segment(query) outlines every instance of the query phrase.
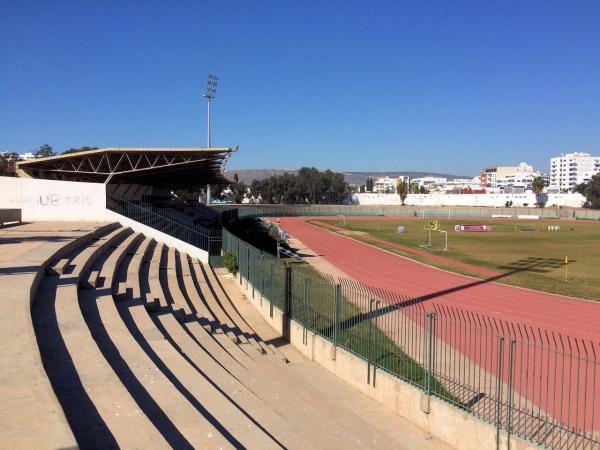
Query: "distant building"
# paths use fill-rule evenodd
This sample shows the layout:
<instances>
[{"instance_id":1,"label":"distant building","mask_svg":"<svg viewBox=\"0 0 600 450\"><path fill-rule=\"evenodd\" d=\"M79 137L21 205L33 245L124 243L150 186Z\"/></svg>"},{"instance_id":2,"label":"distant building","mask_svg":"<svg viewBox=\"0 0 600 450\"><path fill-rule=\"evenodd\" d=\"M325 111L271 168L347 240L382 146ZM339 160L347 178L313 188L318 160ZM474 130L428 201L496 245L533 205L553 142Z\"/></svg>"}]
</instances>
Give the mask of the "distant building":
<instances>
[{"instance_id":1,"label":"distant building","mask_svg":"<svg viewBox=\"0 0 600 450\"><path fill-rule=\"evenodd\" d=\"M518 166L493 166L484 168L484 172L480 176L480 185L486 187L499 187L500 183L505 181L507 177L517 174L533 173L534 171L532 166L522 161Z\"/></svg>"},{"instance_id":2,"label":"distant building","mask_svg":"<svg viewBox=\"0 0 600 450\"><path fill-rule=\"evenodd\" d=\"M397 193L397 184L398 180L402 180L409 183L409 177L405 176L400 176L397 178L391 178L388 176L374 179L373 190L374 193L382 193L384 194Z\"/></svg>"},{"instance_id":3,"label":"distant building","mask_svg":"<svg viewBox=\"0 0 600 450\"><path fill-rule=\"evenodd\" d=\"M373 193L396 193L396 179L385 176L386 177L381 177L374 180L373 189Z\"/></svg>"},{"instance_id":4,"label":"distant building","mask_svg":"<svg viewBox=\"0 0 600 450\"><path fill-rule=\"evenodd\" d=\"M430 176L412 179L411 182L416 185L420 188L424 188L431 192L439 190L448 182L447 178L434 177Z\"/></svg>"},{"instance_id":5,"label":"distant building","mask_svg":"<svg viewBox=\"0 0 600 450\"><path fill-rule=\"evenodd\" d=\"M579 184L587 182L596 174L600 173L600 157L592 155L588 153L574 152L551 158L550 177L550 189L562 192L571 190Z\"/></svg>"},{"instance_id":6,"label":"distant building","mask_svg":"<svg viewBox=\"0 0 600 450\"><path fill-rule=\"evenodd\" d=\"M24 160L30 160L35 159L35 155L31 152L27 152L25 153L20 155L21 159Z\"/></svg>"},{"instance_id":7,"label":"distant building","mask_svg":"<svg viewBox=\"0 0 600 450\"><path fill-rule=\"evenodd\" d=\"M535 177L542 176L542 174L538 172L513 172L515 173L506 174L503 179L497 182L497 186L504 192L522 193L532 189L532 184Z\"/></svg>"},{"instance_id":8,"label":"distant building","mask_svg":"<svg viewBox=\"0 0 600 450\"><path fill-rule=\"evenodd\" d=\"M448 192L470 192L474 190L480 190L481 188L478 176L473 178L457 178L446 182L437 190ZM485 192L485 189L482 191Z\"/></svg>"}]
</instances>

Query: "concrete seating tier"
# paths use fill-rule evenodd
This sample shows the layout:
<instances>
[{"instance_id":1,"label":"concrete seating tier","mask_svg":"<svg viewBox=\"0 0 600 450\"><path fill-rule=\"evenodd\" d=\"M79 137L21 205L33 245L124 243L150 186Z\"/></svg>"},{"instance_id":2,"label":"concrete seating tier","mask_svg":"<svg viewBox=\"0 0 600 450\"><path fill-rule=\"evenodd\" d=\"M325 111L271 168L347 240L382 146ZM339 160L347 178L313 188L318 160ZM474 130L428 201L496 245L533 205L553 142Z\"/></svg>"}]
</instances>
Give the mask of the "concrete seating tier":
<instances>
[{"instance_id":1,"label":"concrete seating tier","mask_svg":"<svg viewBox=\"0 0 600 450\"><path fill-rule=\"evenodd\" d=\"M283 352L268 341L275 337L255 312L248 310L231 280L217 275L211 266L119 224L92 224L59 240L49 240L41 245L20 258L20 263L0 261L0 292L5 310L10 303L11 321L0 315L0 332L6 342L16 342L2 353L0 400L2 404L0 437L7 448L252 448L407 448L398 437L398 418L374 403L288 347ZM417 436L421 448L431 448L430 443ZM9 303L8 298L25 300Z\"/></svg>"}]
</instances>

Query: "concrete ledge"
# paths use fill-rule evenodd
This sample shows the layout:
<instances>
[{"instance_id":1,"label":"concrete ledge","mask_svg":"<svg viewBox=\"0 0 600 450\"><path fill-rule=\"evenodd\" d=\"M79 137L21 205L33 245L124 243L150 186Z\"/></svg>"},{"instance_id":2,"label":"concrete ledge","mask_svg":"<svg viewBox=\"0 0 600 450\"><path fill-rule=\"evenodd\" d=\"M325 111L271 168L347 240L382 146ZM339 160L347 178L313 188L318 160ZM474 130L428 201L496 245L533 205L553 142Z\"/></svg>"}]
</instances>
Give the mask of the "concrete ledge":
<instances>
[{"instance_id":1,"label":"concrete ledge","mask_svg":"<svg viewBox=\"0 0 600 450\"><path fill-rule=\"evenodd\" d=\"M362 359L309 330L294 320L287 319L279 309L273 308L272 317L269 301L261 296L258 290L254 290L251 284L245 278L240 285L239 275L235 283L265 320L307 358L316 362L366 395L382 404L397 414L431 433L434 437L457 449L466 450L498 449L507 450L532 450L540 447L513 435L508 436L505 430L500 430L500 441L497 446L496 440L497 428L465 412L436 397L429 397L421 390L382 370L375 370L371 366L370 383L367 382L368 364Z\"/></svg>"},{"instance_id":2,"label":"concrete ledge","mask_svg":"<svg viewBox=\"0 0 600 450\"><path fill-rule=\"evenodd\" d=\"M183 253L186 253L192 257L198 259L204 263L208 263L209 257L208 252L157 230L109 210L106 210L106 216L107 220L113 220L118 222L124 227L128 227L135 231L143 234L147 237L153 238L157 241L162 243Z\"/></svg>"}]
</instances>

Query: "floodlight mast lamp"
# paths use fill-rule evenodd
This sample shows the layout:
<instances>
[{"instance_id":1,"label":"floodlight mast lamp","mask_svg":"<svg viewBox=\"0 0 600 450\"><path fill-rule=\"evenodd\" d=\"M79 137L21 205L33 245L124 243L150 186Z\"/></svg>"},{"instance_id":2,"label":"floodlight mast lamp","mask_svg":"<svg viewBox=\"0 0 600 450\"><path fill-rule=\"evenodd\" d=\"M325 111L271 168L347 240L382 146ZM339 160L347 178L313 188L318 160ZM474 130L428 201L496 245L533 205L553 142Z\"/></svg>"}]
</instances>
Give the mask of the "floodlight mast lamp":
<instances>
[{"instance_id":1,"label":"floodlight mast lamp","mask_svg":"<svg viewBox=\"0 0 600 450\"><path fill-rule=\"evenodd\" d=\"M211 103L211 100L215 98L217 84L218 82L218 78L215 74L209 73L208 78L207 85L203 97L207 99L208 124L207 129L207 138L208 148L212 147L211 146L211 111L210 107Z\"/></svg>"},{"instance_id":2,"label":"floodlight mast lamp","mask_svg":"<svg viewBox=\"0 0 600 450\"><path fill-rule=\"evenodd\" d=\"M207 102L207 147L211 149L211 111L210 107L211 103L211 100L215 98L217 84L218 82L218 78L215 74L209 73L206 87L205 92L203 95ZM211 200L210 184L207 184L207 189L206 204L210 206Z\"/></svg>"}]
</instances>

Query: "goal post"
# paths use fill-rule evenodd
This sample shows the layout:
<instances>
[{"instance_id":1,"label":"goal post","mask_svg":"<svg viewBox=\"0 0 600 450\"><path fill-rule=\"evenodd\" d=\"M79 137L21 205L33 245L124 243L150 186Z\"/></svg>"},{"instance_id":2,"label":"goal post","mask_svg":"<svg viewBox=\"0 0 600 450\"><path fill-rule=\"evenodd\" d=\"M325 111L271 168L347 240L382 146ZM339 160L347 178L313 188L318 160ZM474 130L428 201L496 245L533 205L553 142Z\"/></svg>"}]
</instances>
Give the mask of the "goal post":
<instances>
[{"instance_id":1,"label":"goal post","mask_svg":"<svg viewBox=\"0 0 600 450\"><path fill-rule=\"evenodd\" d=\"M518 232L531 232L535 231L535 228L530 224L527 224L523 225L515 225L515 231Z\"/></svg>"},{"instance_id":2,"label":"goal post","mask_svg":"<svg viewBox=\"0 0 600 450\"><path fill-rule=\"evenodd\" d=\"M346 220L344 215L337 215L337 220L336 225L341 226L345 226L346 224Z\"/></svg>"},{"instance_id":3,"label":"goal post","mask_svg":"<svg viewBox=\"0 0 600 450\"><path fill-rule=\"evenodd\" d=\"M447 251L448 247L448 236L447 231L443 230L428 229L427 242L419 247L428 249L435 250Z\"/></svg>"},{"instance_id":4,"label":"goal post","mask_svg":"<svg viewBox=\"0 0 600 450\"><path fill-rule=\"evenodd\" d=\"M445 208L441 209L423 209L420 211L420 215L422 218L433 217L446 217L451 218L451 209L448 209Z\"/></svg>"}]
</instances>

